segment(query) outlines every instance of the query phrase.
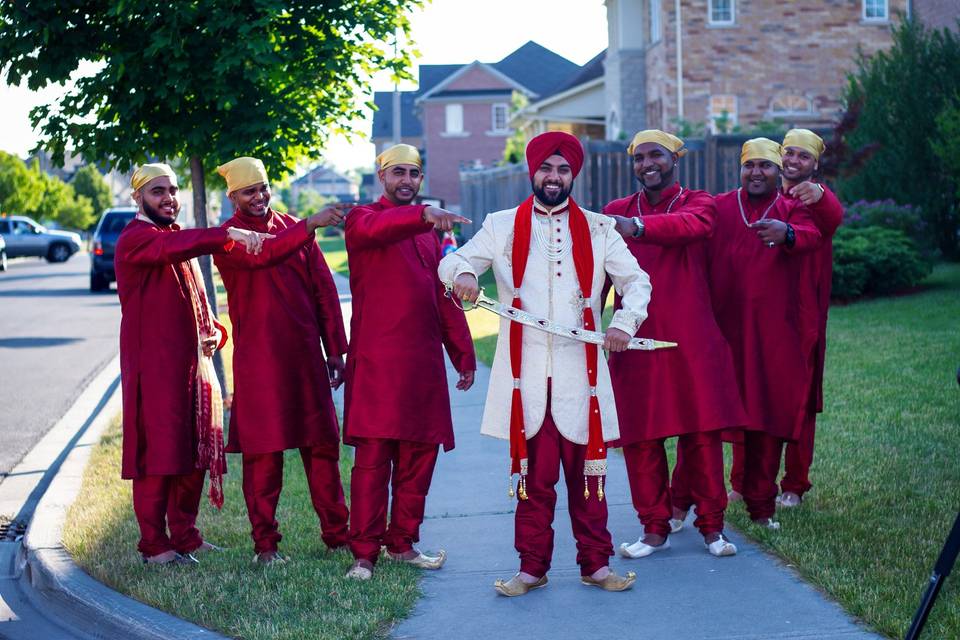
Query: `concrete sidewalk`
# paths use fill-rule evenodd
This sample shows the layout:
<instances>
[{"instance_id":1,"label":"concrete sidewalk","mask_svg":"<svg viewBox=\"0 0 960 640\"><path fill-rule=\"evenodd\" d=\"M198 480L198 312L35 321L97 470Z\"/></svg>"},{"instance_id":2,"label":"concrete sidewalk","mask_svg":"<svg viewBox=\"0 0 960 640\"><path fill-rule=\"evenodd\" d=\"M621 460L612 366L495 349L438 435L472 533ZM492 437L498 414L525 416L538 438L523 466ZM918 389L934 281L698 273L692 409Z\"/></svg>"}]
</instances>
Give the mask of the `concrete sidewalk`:
<instances>
[{"instance_id":1,"label":"concrete sidewalk","mask_svg":"<svg viewBox=\"0 0 960 640\"><path fill-rule=\"evenodd\" d=\"M462 639L507 637L528 638L659 638L755 640L775 638L806 640L880 638L853 621L842 609L777 561L733 531L728 532L740 551L733 558L714 558L705 551L700 534L690 524L671 538L672 549L640 560L613 557L610 564L617 572L636 571L639 580L630 592L612 593L581 585L563 484L559 482L554 556L549 586L518 598L503 598L493 592L494 579L513 576L519 563L513 544L514 499L508 498L508 444L478 434L490 371L482 364L473 389L461 393L453 387L458 375L447 365L456 434L456 450L440 456L427 504L427 518L420 532L424 550L446 549L450 557L442 571L424 573L423 587L425 594L412 615L393 630L395 639L457 637ZM605 486L610 509L609 526L616 549L622 541L635 541L639 532L639 522L631 505L623 457L617 452L610 452L610 471Z\"/></svg>"}]
</instances>

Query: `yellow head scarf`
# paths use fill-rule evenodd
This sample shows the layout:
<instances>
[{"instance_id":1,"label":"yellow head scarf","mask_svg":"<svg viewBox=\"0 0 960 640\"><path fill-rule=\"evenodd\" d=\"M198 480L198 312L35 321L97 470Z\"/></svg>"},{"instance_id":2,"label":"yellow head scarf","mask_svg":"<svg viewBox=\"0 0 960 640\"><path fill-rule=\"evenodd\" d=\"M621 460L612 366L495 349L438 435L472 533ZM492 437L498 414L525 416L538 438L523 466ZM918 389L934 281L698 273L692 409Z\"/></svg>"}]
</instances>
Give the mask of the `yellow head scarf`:
<instances>
[{"instance_id":1,"label":"yellow head scarf","mask_svg":"<svg viewBox=\"0 0 960 640\"><path fill-rule=\"evenodd\" d=\"M152 163L150 164L145 164L136 169L131 178L131 186L133 191L138 191L149 182L157 177L168 176L173 186L178 186L177 176L169 165L164 163Z\"/></svg>"},{"instance_id":2,"label":"yellow head scarf","mask_svg":"<svg viewBox=\"0 0 960 640\"><path fill-rule=\"evenodd\" d=\"M422 170L422 162L417 148L407 144L397 144L383 151L377 158L377 162L380 170L384 170L391 166L402 164L414 165Z\"/></svg>"},{"instance_id":3,"label":"yellow head scarf","mask_svg":"<svg viewBox=\"0 0 960 640\"><path fill-rule=\"evenodd\" d=\"M791 129L786 133L782 146L785 148L789 146L800 148L812 154L818 160L826 147L821 137L807 129Z\"/></svg>"},{"instance_id":4,"label":"yellow head scarf","mask_svg":"<svg viewBox=\"0 0 960 640\"><path fill-rule=\"evenodd\" d=\"M264 164L258 159L250 157L239 157L222 165L217 168L218 173L226 179L228 194L240 189L261 183L269 183Z\"/></svg>"},{"instance_id":5,"label":"yellow head scarf","mask_svg":"<svg viewBox=\"0 0 960 640\"><path fill-rule=\"evenodd\" d=\"M781 145L769 139L760 137L748 140L743 145L740 160L741 167L748 160L767 160L775 164L782 169L782 150Z\"/></svg>"},{"instance_id":6,"label":"yellow head scarf","mask_svg":"<svg viewBox=\"0 0 960 640\"><path fill-rule=\"evenodd\" d=\"M687 149L683 149L685 143L681 139L673 135L657 129L639 131L634 137L627 149L628 154L632 155L636 147L642 144L652 142L662 146L681 157L687 153Z\"/></svg>"}]
</instances>

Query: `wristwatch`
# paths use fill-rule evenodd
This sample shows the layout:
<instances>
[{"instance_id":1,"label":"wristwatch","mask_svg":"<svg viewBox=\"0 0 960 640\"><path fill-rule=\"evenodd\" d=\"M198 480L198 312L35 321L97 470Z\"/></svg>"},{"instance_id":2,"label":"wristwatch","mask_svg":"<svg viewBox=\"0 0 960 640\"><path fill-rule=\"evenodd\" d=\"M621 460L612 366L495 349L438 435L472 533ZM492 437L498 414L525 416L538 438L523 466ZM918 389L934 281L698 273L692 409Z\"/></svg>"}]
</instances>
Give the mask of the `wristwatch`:
<instances>
[{"instance_id":1,"label":"wristwatch","mask_svg":"<svg viewBox=\"0 0 960 640\"><path fill-rule=\"evenodd\" d=\"M793 227L789 224L786 225L785 245L791 249L794 245L796 240L795 231Z\"/></svg>"},{"instance_id":2,"label":"wristwatch","mask_svg":"<svg viewBox=\"0 0 960 640\"><path fill-rule=\"evenodd\" d=\"M636 231L632 235L633 238L639 238L644 234L645 226L643 222L639 216L635 216L630 219L636 227Z\"/></svg>"}]
</instances>

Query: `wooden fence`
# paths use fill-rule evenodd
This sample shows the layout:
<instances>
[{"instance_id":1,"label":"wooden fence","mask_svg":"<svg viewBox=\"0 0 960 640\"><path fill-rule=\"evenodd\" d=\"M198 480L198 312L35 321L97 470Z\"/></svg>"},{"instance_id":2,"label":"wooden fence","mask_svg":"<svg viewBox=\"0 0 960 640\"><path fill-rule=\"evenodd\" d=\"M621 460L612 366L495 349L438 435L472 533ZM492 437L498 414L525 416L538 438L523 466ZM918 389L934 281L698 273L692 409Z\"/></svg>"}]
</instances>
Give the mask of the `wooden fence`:
<instances>
[{"instance_id":1,"label":"wooden fence","mask_svg":"<svg viewBox=\"0 0 960 640\"><path fill-rule=\"evenodd\" d=\"M573 197L584 208L598 212L610 201L637 191L637 182L633 173L632 160L626 153L624 142L593 140L584 140L585 158L583 168L574 183ZM474 222L461 230L465 238L470 238L479 228L486 214L516 206L531 193L526 164L476 171L464 171L460 173L461 189L461 212ZM684 187L703 190L716 194L731 190L739 186L739 157L742 144L752 136L740 135L719 135L686 140L687 155L680 159L678 176Z\"/></svg>"}]
</instances>

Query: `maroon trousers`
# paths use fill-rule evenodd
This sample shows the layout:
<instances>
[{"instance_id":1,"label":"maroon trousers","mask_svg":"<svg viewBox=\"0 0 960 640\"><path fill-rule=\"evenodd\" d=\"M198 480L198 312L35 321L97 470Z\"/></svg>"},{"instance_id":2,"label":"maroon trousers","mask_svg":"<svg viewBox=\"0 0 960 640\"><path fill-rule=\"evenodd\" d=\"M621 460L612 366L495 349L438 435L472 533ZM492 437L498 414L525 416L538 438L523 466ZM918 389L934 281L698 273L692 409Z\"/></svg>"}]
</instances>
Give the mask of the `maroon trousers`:
<instances>
[{"instance_id":1,"label":"maroon trousers","mask_svg":"<svg viewBox=\"0 0 960 640\"><path fill-rule=\"evenodd\" d=\"M205 470L197 470L187 475L156 475L137 478L132 480L134 512L140 528L141 536L138 546L139 552L145 556L153 556L172 550L182 554L190 553L200 547L204 540L196 526L196 520L203 491Z\"/></svg>"},{"instance_id":2,"label":"maroon trousers","mask_svg":"<svg viewBox=\"0 0 960 640\"><path fill-rule=\"evenodd\" d=\"M242 487L252 528L251 533L256 554L276 550L282 538L275 516L283 482L284 451L259 454L243 454L243 478ZM313 505L320 521L322 541L331 549L345 545L347 541L347 528L348 514L339 471L339 443L299 448Z\"/></svg>"},{"instance_id":3,"label":"maroon trousers","mask_svg":"<svg viewBox=\"0 0 960 640\"><path fill-rule=\"evenodd\" d=\"M814 444L817 414L815 411L805 410L801 418L803 422L798 441L787 443L784 459L785 474L781 480L780 487L783 492L793 492L802 497L812 486L809 479L809 472L814 456Z\"/></svg>"},{"instance_id":4,"label":"maroon trousers","mask_svg":"<svg viewBox=\"0 0 960 640\"><path fill-rule=\"evenodd\" d=\"M776 510L776 498L778 491L776 480L778 474L785 441L762 432L754 431L744 431L742 495L749 515L754 521L773 517Z\"/></svg>"},{"instance_id":5,"label":"maroon trousers","mask_svg":"<svg viewBox=\"0 0 960 640\"><path fill-rule=\"evenodd\" d=\"M723 464L722 443L719 431L680 435L677 444L677 461L671 483L663 439L646 441L628 445L623 448L630 484L633 504L644 527L644 532L667 537L670 531L669 520L672 516L672 506L685 511L695 504L697 517L694 524L704 536L723 531L727 500L723 477Z\"/></svg>"},{"instance_id":6,"label":"maroon trousers","mask_svg":"<svg viewBox=\"0 0 960 640\"><path fill-rule=\"evenodd\" d=\"M597 477L589 477L589 498L584 499L584 479L583 468L587 446L570 442L559 433L550 413L549 397L545 417L541 430L527 442L529 467L526 482L528 500L518 500L515 518L515 547L520 556L520 570L533 576L540 577L549 571L553 554L554 536L552 525L557 499L556 486L562 464L568 497L568 507L577 548L577 561L582 575L590 575L608 564L608 558L613 555L612 539L607 527L607 500L598 500L597 493L599 482Z\"/></svg>"},{"instance_id":7,"label":"maroon trousers","mask_svg":"<svg viewBox=\"0 0 960 640\"><path fill-rule=\"evenodd\" d=\"M350 549L356 560L363 559L375 564L383 544L390 553L398 554L408 552L419 539L419 529L424 517L425 503L439 451L439 444L379 438L356 438L354 466L351 477L351 512L349 536ZM389 527L387 523L387 506L390 492L392 496Z\"/></svg>"}]
</instances>

